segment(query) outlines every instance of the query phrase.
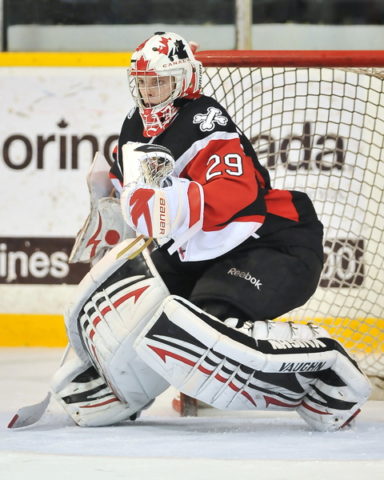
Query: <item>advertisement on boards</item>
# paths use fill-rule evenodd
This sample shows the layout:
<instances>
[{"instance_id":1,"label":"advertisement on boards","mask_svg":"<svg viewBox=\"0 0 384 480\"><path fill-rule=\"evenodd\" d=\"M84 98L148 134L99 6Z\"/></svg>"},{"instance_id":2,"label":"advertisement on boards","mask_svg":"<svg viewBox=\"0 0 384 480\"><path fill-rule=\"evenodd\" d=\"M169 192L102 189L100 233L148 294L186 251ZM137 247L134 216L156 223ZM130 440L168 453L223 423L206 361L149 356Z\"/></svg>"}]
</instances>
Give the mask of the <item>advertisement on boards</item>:
<instances>
[{"instance_id":1,"label":"advertisement on boards","mask_svg":"<svg viewBox=\"0 0 384 480\"><path fill-rule=\"evenodd\" d=\"M96 151L100 151L109 162L124 118L132 106L125 68L12 67L0 69L1 102L0 149L1 206L0 213L0 312L61 312L76 285L89 268L85 264L68 265L68 259L76 234L90 211L86 175ZM293 72L277 74L261 69L229 89L225 82L206 88L206 94L218 94L223 88L236 101L230 112L249 136L260 159L269 169L274 187L303 190L311 197L326 229L325 250L325 266L320 285L324 290L318 294L325 296L327 289L372 288L366 273L366 261L379 243L366 221L367 212L377 210L380 200L370 189L366 176L377 168L378 160L367 154L371 132L366 124L365 109L369 108L365 90L351 74L346 87L345 75L335 79L323 77L319 84L318 72L307 72L293 78ZM42 303L39 299L48 291L50 300ZM374 280L382 281L380 272Z\"/></svg>"},{"instance_id":2,"label":"advertisement on boards","mask_svg":"<svg viewBox=\"0 0 384 480\"><path fill-rule=\"evenodd\" d=\"M121 125L131 106L125 69L96 67L78 68L59 67L55 68L11 67L0 69L1 104L0 145L1 150L0 167L1 188L0 193L0 312L40 312L56 313L64 307L73 289L89 269L88 265L82 264L68 265L68 259L76 235L89 213L89 200L86 175L96 152L100 151L108 161L112 161L111 153L116 144ZM35 292L44 290L48 292L49 302L41 302Z\"/></svg>"}]
</instances>

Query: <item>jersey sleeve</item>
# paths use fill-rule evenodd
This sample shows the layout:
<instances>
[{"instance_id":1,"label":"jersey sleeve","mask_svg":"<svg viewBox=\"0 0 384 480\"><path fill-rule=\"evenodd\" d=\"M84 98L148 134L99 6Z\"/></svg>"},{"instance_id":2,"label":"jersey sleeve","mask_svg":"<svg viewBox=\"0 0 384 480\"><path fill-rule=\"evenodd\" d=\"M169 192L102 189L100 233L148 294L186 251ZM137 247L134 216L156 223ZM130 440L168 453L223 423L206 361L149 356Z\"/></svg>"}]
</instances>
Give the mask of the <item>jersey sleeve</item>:
<instances>
[{"instance_id":1,"label":"jersey sleeve","mask_svg":"<svg viewBox=\"0 0 384 480\"><path fill-rule=\"evenodd\" d=\"M256 171L253 158L245 152L241 137L235 127L226 129L221 128L214 130L209 134L199 138L177 159L177 174L181 177L197 182L202 186L204 201L202 229L197 232L183 247L178 250L181 261L199 261L217 257L233 249L257 231L263 223L265 218L264 185Z\"/></svg>"},{"instance_id":2,"label":"jersey sleeve","mask_svg":"<svg viewBox=\"0 0 384 480\"><path fill-rule=\"evenodd\" d=\"M238 129L224 108L210 97L202 97L181 107L178 115L165 132L154 139L153 143L162 145L170 149L175 159L174 177L197 183L202 192L197 196L202 202L202 208L190 210L196 202L191 201L190 195L181 195L186 199L180 208L180 194L177 198L178 208L169 200L170 208L182 213L183 221L174 222L177 227L171 236L173 243L168 250L171 254L177 251L182 261L197 261L215 258L228 252L256 233L264 221L266 212L264 198L266 189L265 174L261 173L256 155L250 143ZM119 150L126 141L143 141L139 133L141 129L134 114L132 118L125 120L119 140ZM117 161L110 171L117 189L122 172L122 163ZM196 216L195 211L199 211L198 221L194 221ZM170 200L175 196L169 195Z\"/></svg>"},{"instance_id":3,"label":"jersey sleeve","mask_svg":"<svg viewBox=\"0 0 384 480\"><path fill-rule=\"evenodd\" d=\"M257 201L261 191L256 175L252 159L245 154L240 141L240 137L236 134L224 134L205 139L204 145L191 160L180 176L189 178L201 184L204 192L204 214L203 231L216 231L222 229L231 222L264 222L263 208L257 208Z\"/></svg>"}]
</instances>

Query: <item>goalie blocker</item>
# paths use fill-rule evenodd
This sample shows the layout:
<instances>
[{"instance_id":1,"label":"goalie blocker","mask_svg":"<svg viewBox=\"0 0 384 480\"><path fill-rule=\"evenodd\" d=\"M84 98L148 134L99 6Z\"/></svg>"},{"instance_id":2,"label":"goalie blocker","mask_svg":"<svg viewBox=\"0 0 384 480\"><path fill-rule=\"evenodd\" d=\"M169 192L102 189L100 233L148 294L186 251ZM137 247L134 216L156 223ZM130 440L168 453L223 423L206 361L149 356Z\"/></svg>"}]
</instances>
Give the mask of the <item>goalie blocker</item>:
<instances>
[{"instance_id":1,"label":"goalie blocker","mask_svg":"<svg viewBox=\"0 0 384 480\"><path fill-rule=\"evenodd\" d=\"M339 343L330 337L326 331L319 327L280 322L260 321L240 329L234 328L237 322L233 319L223 323L180 297L169 296L135 342L135 348L142 359L168 382L184 393L219 409L245 410L260 409L296 410L309 425L318 430L325 431L337 430L349 424L360 411L360 406L368 399L371 389L369 381Z\"/></svg>"}]
</instances>

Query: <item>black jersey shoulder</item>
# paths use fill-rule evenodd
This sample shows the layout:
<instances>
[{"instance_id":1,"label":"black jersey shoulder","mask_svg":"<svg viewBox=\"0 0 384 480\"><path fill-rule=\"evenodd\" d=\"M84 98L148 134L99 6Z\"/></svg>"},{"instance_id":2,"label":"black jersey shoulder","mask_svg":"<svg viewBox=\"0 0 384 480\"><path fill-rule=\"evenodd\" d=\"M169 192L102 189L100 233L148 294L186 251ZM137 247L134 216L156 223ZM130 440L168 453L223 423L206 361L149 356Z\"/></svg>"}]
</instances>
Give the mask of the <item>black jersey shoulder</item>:
<instances>
[{"instance_id":1,"label":"black jersey shoulder","mask_svg":"<svg viewBox=\"0 0 384 480\"><path fill-rule=\"evenodd\" d=\"M133 108L127 115L124 121L120 132L119 139L119 148L126 143L130 141L135 142L148 143L149 138L143 136L143 125L142 120L140 116L138 108Z\"/></svg>"},{"instance_id":2,"label":"black jersey shoulder","mask_svg":"<svg viewBox=\"0 0 384 480\"><path fill-rule=\"evenodd\" d=\"M118 143L118 150L117 159L114 163L111 169L111 173L121 180L122 180L122 173L123 169L122 164L122 147L125 143L129 142L133 142L148 143L150 139L143 136L143 125L141 117L139 113L139 109L134 107L128 113L123 122L119 136Z\"/></svg>"},{"instance_id":3,"label":"black jersey shoulder","mask_svg":"<svg viewBox=\"0 0 384 480\"><path fill-rule=\"evenodd\" d=\"M230 134L234 133L239 136L244 152L253 159L254 165L264 178L264 182L267 188L271 188L268 172L259 163L255 152L249 140L233 121L225 108L212 97L203 95L199 98L192 100L179 99L178 103L179 111L173 121L162 134L152 139L153 143L165 146L170 150L176 160L184 154L194 143L209 137L216 133L225 132ZM111 170L120 179L119 171L122 171L121 156L122 145L129 141L148 143L151 139L143 136L143 124L137 107L129 113L124 121L119 138L119 144L118 161Z\"/></svg>"},{"instance_id":4,"label":"black jersey shoulder","mask_svg":"<svg viewBox=\"0 0 384 480\"><path fill-rule=\"evenodd\" d=\"M225 107L212 97L203 95L196 99L184 101L180 100L181 109L180 107L179 116L185 121L190 122L195 125L198 130L203 133L218 129L225 131L232 130L236 130L236 127ZM206 130L199 128L201 127L202 119L198 117L199 115L206 116L213 112L215 113L214 126L211 130ZM219 117L225 117L225 120L220 121Z\"/></svg>"},{"instance_id":5,"label":"black jersey shoulder","mask_svg":"<svg viewBox=\"0 0 384 480\"><path fill-rule=\"evenodd\" d=\"M168 147L172 152L176 159L180 157L191 145L197 141L208 137L216 132L240 133L233 121L224 107L211 97L201 95L198 99L182 102L178 114L170 126L160 135L156 138L154 143L159 143Z\"/></svg>"}]
</instances>

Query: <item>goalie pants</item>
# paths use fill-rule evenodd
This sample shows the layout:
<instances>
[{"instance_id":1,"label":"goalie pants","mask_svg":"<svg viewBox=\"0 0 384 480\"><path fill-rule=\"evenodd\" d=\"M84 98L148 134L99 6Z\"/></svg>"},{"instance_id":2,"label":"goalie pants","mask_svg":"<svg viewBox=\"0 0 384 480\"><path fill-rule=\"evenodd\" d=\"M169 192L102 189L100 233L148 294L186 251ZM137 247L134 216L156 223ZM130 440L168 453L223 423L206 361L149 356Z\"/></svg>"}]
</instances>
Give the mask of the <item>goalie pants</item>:
<instances>
[{"instance_id":1,"label":"goalie pants","mask_svg":"<svg viewBox=\"0 0 384 480\"><path fill-rule=\"evenodd\" d=\"M215 259L197 262L181 262L177 254L171 256L166 252L167 245L153 251L151 257L161 276L171 293L187 299L204 310L222 320L229 317L235 317L245 321L273 319L305 303L316 290L322 269L322 263L314 251L304 247L267 248L255 246L256 240L249 239L231 252Z\"/></svg>"}]
</instances>

